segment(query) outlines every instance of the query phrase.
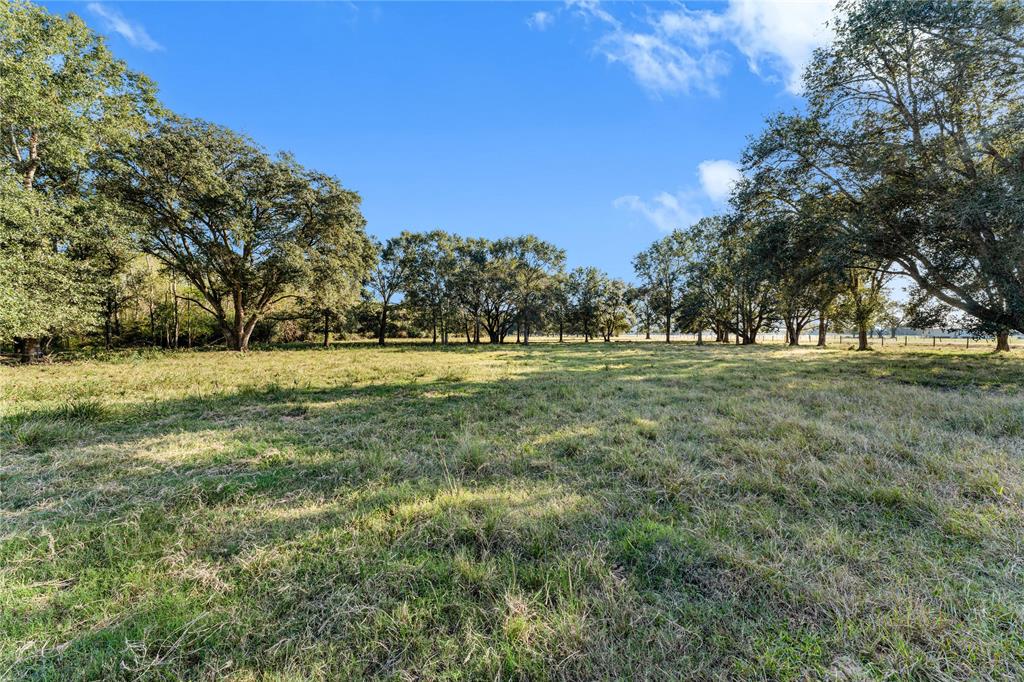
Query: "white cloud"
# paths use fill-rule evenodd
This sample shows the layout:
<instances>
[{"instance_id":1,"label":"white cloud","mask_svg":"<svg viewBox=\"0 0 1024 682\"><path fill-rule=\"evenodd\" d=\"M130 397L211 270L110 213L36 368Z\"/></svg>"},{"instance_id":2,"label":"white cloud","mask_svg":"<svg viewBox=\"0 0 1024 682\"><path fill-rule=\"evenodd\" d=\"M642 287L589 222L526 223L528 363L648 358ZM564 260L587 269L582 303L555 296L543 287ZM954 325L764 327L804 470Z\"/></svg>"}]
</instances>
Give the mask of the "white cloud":
<instances>
[{"instance_id":1,"label":"white cloud","mask_svg":"<svg viewBox=\"0 0 1024 682\"><path fill-rule=\"evenodd\" d=\"M609 62L620 62L626 65L639 83L653 93L689 93L694 88L716 94L715 82L718 77L727 71L727 65L717 52L709 52L695 56L677 44L667 40L657 34L633 33L618 31L606 37L599 47Z\"/></svg>"},{"instance_id":2,"label":"white cloud","mask_svg":"<svg viewBox=\"0 0 1024 682\"><path fill-rule=\"evenodd\" d=\"M87 5L88 10L100 17L103 21L106 30L116 33L124 38L133 46L149 51L163 50L162 46L149 35L144 26L139 23L127 19L117 10L98 2L92 2Z\"/></svg>"},{"instance_id":3,"label":"white cloud","mask_svg":"<svg viewBox=\"0 0 1024 682\"><path fill-rule=\"evenodd\" d=\"M834 0L780 1L770 3L757 0L731 0L727 15L734 33L730 40L747 58L751 71L764 76L765 70L777 72L784 82L787 90L792 93L800 93L802 75L811 58L815 48L830 42L833 34L827 24L835 5Z\"/></svg>"},{"instance_id":4,"label":"white cloud","mask_svg":"<svg viewBox=\"0 0 1024 682\"><path fill-rule=\"evenodd\" d=\"M704 160L698 166L698 173L701 186L705 194L713 201L720 204L727 200L733 188L742 176L738 167L734 162L727 160Z\"/></svg>"},{"instance_id":5,"label":"white cloud","mask_svg":"<svg viewBox=\"0 0 1024 682\"><path fill-rule=\"evenodd\" d=\"M617 29L621 27L620 22L612 15L601 7L598 0L566 0L566 5L577 10L579 14L588 20L596 20L609 25Z\"/></svg>"},{"instance_id":6,"label":"white cloud","mask_svg":"<svg viewBox=\"0 0 1024 682\"><path fill-rule=\"evenodd\" d=\"M541 10L533 13L527 20L528 25L535 30L543 31L550 27L554 22L555 16L549 12Z\"/></svg>"},{"instance_id":7,"label":"white cloud","mask_svg":"<svg viewBox=\"0 0 1024 682\"><path fill-rule=\"evenodd\" d=\"M640 214L661 231L668 232L678 228L687 228L699 221L702 217L715 213L727 199L735 184L742 176L737 164L727 160L705 160L698 165L697 170L700 188L685 188L675 193L661 192L648 202L636 195L621 196L613 201L614 208L630 210Z\"/></svg>"},{"instance_id":8,"label":"white cloud","mask_svg":"<svg viewBox=\"0 0 1024 682\"><path fill-rule=\"evenodd\" d=\"M828 42L832 36L826 24L835 6L835 0L729 0L725 11L691 10L681 6L662 11L649 10L639 21L640 25L634 29L602 7L596 0L569 0L568 4L589 21L595 20L607 26L609 31L597 42L597 48L609 61L625 64L642 87L653 93L687 93L695 89L715 94L717 79L728 72L729 67L724 48L731 45L746 57L750 70L767 80L782 81L789 92L799 93L802 73L815 48Z\"/></svg>"},{"instance_id":9,"label":"white cloud","mask_svg":"<svg viewBox=\"0 0 1024 682\"><path fill-rule=\"evenodd\" d=\"M661 192L650 201L646 201L635 195L622 196L614 200L613 204L614 208L627 209L639 213L663 232L669 232L677 228L686 228L697 222L704 214L697 205L692 191L685 190L678 193Z\"/></svg>"}]
</instances>

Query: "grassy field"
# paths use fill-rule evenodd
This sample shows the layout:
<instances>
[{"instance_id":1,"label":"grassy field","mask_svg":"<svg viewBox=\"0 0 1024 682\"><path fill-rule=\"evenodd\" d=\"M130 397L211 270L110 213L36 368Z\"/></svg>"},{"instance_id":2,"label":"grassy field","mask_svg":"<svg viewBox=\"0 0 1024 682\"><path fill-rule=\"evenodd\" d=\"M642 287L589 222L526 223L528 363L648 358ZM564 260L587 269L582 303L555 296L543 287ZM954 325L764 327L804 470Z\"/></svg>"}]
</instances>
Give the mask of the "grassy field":
<instances>
[{"instance_id":1,"label":"grassy field","mask_svg":"<svg viewBox=\"0 0 1024 682\"><path fill-rule=\"evenodd\" d=\"M882 352L619 343L490 348L341 345L328 349L153 354L32 367L0 367L0 678L7 679L777 679L1021 679L1024 664L1024 362L1018 354L888 347Z\"/></svg>"}]
</instances>

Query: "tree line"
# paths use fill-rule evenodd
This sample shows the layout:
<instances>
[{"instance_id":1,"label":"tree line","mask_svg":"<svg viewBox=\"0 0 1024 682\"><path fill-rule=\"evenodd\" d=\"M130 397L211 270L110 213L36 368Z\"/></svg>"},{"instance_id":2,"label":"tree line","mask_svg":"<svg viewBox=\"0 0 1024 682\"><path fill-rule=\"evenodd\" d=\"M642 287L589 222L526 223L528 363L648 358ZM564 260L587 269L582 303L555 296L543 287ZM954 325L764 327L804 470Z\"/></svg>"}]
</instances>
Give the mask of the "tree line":
<instances>
[{"instance_id":1,"label":"tree line","mask_svg":"<svg viewBox=\"0 0 1024 682\"><path fill-rule=\"evenodd\" d=\"M219 343L244 352L252 339L287 341L350 334L372 337L426 336L436 343L528 342L538 334L609 340L626 331L697 334L697 340L754 344L765 330L782 328L793 346L813 323L823 346L829 330L856 330L861 349L878 326L936 327L996 337L998 350L1007 350L1009 333L1024 330L1024 284L1022 68L1024 13L1020 4L861 0L840 3L831 23L836 40L816 53L804 76L804 107L771 117L743 152L742 171L727 212L675 230L633 257L634 284L589 267L566 269L564 250L532 235L488 240L435 231L401 234L382 243L368 236L357 193L284 153L272 154L248 137L210 122L177 116L160 103L153 82L111 55L103 40L74 15L58 16L24 0L13 0L0 9L0 128L5 152L0 179L0 343L12 343L25 361L74 338L106 346L151 344L172 347ZM888 290L897 275L914 283L907 301L893 302Z\"/></svg>"},{"instance_id":2,"label":"tree line","mask_svg":"<svg viewBox=\"0 0 1024 682\"><path fill-rule=\"evenodd\" d=\"M976 336L995 336L998 351L1009 350L1009 333L1024 331L1024 69L1024 9L1018 2L923 2L919 0L868 0L840 2L831 23L835 42L817 51L804 76L805 110L772 116L743 154L743 177L732 194L729 212L663 238L634 260L636 271L666 329L712 330L720 342L732 334L743 343L754 343L762 329L780 327L795 346L808 323L818 322L818 344L824 346L828 327L856 330L862 350L877 325L940 328ZM912 282L906 301L891 300L888 287L898 275Z\"/></svg>"}]
</instances>

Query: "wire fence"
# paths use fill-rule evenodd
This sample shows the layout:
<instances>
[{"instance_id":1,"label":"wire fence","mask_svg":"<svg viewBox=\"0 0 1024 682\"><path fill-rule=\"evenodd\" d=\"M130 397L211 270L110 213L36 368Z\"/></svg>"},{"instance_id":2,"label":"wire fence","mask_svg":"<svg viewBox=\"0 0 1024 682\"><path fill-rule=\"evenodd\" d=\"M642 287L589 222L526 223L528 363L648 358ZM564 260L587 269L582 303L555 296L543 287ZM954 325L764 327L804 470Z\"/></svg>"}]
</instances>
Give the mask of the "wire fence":
<instances>
[{"instance_id":1,"label":"wire fence","mask_svg":"<svg viewBox=\"0 0 1024 682\"><path fill-rule=\"evenodd\" d=\"M902 347L924 349L928 348L963 349L995 349L996 341L994 337L971 338L962 336L942 335L924 335L884 334L881 336L875 335L868 338L869 345L876 348L894 347ZM826 345L835 347L856 346L859 340L856 333L828 333L826 337ZM760 333L757 337L757 343L761 345L788 345L786 334L781 332ZM815 346L818 342L818 332L800 334L799 346ZM696 342L698 337L696 334L671 334L671 341ZM645 334L629 334L617 338L641 341L647 341ZM1010 336L1011 349L1024 345L1024 338ZM652 334L650 341L665 341L664 334L656 335ZM705 343L714 343L714 337L705 333L702 338ZM729 344L736 344L735 336L730 336ZM720 342L715 345L725 345Z\"/></svg>"}]
</instances>

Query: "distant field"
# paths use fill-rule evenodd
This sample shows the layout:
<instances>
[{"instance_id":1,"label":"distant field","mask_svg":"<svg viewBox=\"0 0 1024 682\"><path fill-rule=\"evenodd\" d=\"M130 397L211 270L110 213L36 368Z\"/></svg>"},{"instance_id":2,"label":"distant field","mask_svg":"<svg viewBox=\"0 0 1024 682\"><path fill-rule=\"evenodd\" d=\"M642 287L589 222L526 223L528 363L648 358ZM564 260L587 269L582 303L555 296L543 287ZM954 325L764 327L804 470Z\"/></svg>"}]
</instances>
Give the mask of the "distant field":
<instances>
[{"instance_id":1,"label":"distant field","mask_svg":"<svg viewBox=\"0 0 1024 682\"><path fill-rule=\"evenodd\" d=\"M0 368L0 679L662 679L1020 679L1024 674L1024 365L1021 354L893 345L876 352L646 343L535 344L527 348L338 345L320 349L131 355L45 366Z\"/></svg>"}]
</instances>

